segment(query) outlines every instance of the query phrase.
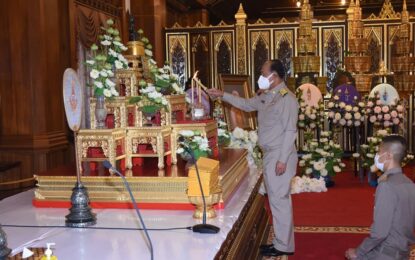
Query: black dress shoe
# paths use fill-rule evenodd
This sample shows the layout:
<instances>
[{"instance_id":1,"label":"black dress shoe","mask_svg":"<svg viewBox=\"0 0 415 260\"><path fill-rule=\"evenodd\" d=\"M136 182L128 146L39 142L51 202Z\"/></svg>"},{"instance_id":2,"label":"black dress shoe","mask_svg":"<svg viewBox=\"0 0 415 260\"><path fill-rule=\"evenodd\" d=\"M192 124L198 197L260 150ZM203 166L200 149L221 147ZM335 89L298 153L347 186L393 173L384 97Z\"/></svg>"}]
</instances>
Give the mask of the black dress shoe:
<instances>
[{"instance_id":1,"label":"black dress shoe","mask_svg":"<svg viewBox=\"0 0 415 260\"><path fill-rule=\"evenodd\" d=\"M260 251L269 250L275 247L274 246L273 244L265 244L260 246Z\"/></svg>"},{"instance_id":2,"label":"black dress shoe","mask_svg":"<svg viewBox=\"0 0 415 260\"><path fill-rule=\"evenodd\" d=\"M287 255L294 255L294 252L286 252L280 251L276 249L272 246L271 248L267 249L261 250L261 255L264 256L271 256L273 257Z\"/></svg>"}]
</instances>

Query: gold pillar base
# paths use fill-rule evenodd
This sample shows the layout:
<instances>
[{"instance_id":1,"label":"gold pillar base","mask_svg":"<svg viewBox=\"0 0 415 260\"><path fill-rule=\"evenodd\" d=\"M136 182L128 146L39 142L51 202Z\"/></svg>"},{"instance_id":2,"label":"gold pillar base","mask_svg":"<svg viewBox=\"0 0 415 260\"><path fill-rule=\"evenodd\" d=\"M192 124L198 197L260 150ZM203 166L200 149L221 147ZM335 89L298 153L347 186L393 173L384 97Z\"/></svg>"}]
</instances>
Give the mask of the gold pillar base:
<instances>
[{"instance_id":1,"label":"gold pillar base","mask_svg":"<svg viewBox=\"0 0 415 260\"><path fill-rule=\"evenodd\" d=\"M217 217L216 212L214 208L213 207L214 205L220 202L221 194L221 192L217 192L205 197L206 205L206 217L210 219ZM198 219L202 219L203 217L203 211L204 209L202 196L189 196L189 201L196 206L196 208L193 215L193 218Z\"/></svg>"}]
</instances>

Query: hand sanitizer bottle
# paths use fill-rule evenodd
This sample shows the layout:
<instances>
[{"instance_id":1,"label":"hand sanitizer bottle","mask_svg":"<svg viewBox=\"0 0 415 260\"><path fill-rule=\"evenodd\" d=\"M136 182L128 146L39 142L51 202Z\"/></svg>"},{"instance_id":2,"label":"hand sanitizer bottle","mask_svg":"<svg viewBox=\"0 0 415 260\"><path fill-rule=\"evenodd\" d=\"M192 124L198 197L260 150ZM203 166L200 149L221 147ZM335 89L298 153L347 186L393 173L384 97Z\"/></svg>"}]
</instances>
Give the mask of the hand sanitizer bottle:
<instances>
[{"instance_id":1,"label":"hand sanitizer bottle","mask_svg":"<svg viewBox=\"0 0 415 260\"><path fill-rule=\"evenodd\" d=\"M52 251L50 247L55 245L55 243L47 243L47 248L45 252L45 255L40 259L43 260L57 260L59 259L55 256L54 256Z\"/></svg>"}]
</instances>

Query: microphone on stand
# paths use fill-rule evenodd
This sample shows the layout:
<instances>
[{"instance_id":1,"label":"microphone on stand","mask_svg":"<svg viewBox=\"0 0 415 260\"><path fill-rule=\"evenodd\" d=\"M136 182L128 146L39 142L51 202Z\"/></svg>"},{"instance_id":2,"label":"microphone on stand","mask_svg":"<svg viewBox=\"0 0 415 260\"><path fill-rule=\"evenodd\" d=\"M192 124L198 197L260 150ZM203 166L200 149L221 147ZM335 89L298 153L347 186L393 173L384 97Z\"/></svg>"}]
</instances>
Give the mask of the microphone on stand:
<instances>
[{"instance_id":1,"label":"microphone on stand","mask_svg":"<svg viewBox=\"0 0 415 260\"><path fill-rule=\"evenodd\" d=\"M192 228L193 232L202 233L215 234L219 232L220 228L206 223L206 203L204 193L198 168L196 159L195 158L194 153L192 149L186 145L183 144L183 149L189 153L191 157L191 158L194 162L198 181L199 186L201 191L203 204L203 213L202 224L198 224L193 226ZM182 136L178 138L179 142L183 143L184 139Z\"/></svg>"},{"instance_id":2,"label":"microphone on stand","mask_svg":"<svg viewBox=\"0 0 415 260\"><path fill-rule=\"evenodd\" d=\"M112 165L109 161L105 160L103 163L103 166L108 169L113 171L114 172L119 176L122 178L124 185L128 191L129 194L133 205L138 216L141 224L145 233L147 239L149 243L149 247L151 256L151 260L154 260L153 245L146 226L140 212L137 204L135 200L129 185L127 181L123 175L115 168Z\"/></svg>"}]
</instances>

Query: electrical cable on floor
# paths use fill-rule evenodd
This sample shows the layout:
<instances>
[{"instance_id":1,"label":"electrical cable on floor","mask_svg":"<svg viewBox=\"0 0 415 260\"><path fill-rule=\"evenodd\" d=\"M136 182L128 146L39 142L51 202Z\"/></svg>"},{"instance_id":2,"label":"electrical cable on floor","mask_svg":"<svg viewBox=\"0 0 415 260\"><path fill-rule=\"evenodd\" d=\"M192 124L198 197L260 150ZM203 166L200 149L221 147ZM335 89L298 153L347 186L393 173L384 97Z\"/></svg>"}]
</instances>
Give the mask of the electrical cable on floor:
<instances>
[{"instance_id":1,"label":"electrical cable on floor","mask_svg":"<svg viewBox=\"0 0 415 260\"><path fill-rule=\"evenodd\" d=\"M84 227L80 228L76 227L58 226L47 225L43 226L41 225L37 226L31 225L19 225L1 224L2 227L26 228L59 228L80 229L84 229L105 230L123 230L130 231L134 230L135 231L140 230L144 230L141 228L132 228L112 227ZM162 228L149 228L146 230L153 231L164 231L185 230L192 230L192 226L188 226L186 227L182 227Z\"/></svg>"}]
</instances>

